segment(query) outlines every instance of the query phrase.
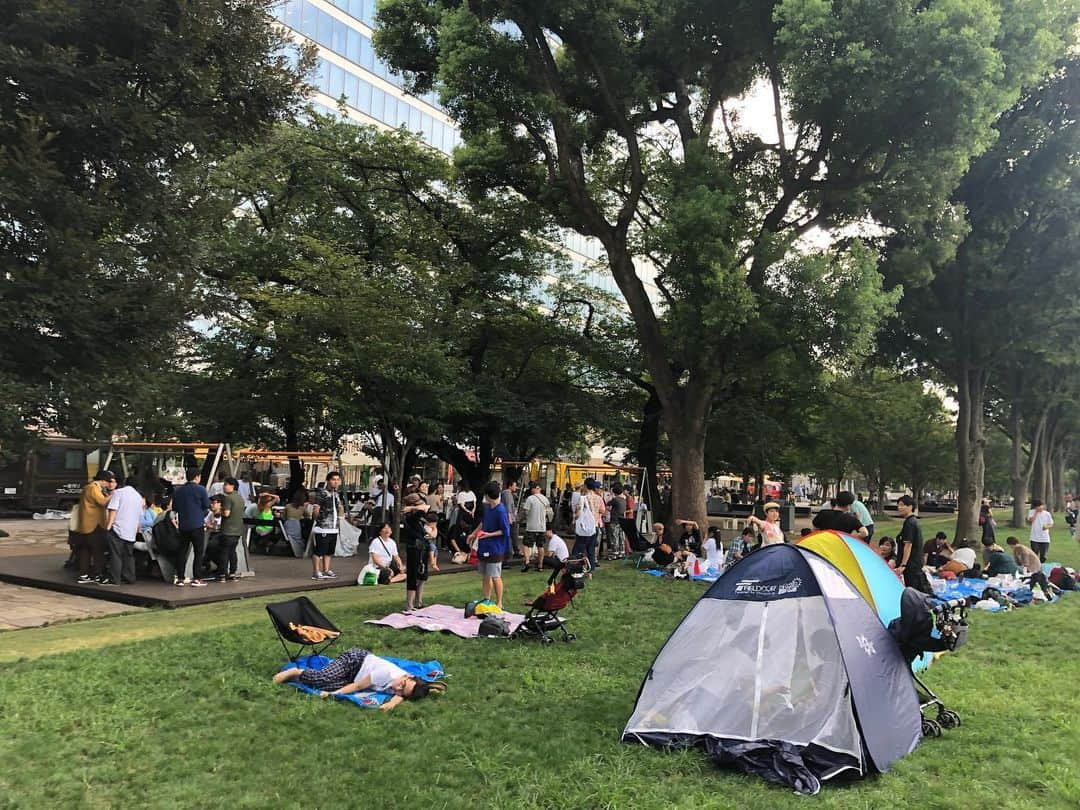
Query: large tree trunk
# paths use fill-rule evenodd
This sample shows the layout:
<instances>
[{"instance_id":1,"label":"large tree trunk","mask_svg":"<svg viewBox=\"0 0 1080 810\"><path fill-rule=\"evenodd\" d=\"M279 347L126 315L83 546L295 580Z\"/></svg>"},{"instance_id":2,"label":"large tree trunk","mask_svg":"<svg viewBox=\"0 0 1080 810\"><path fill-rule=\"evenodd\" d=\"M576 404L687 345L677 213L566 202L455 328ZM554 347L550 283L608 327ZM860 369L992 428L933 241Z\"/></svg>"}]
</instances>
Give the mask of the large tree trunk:
<instances>
[{"instance_id":1,"label":"large tree trunk","mask_svg":"<svg viewBox=\"0 0 1080 810\"><path fill-rule=\"evenodd\" d=\"M657 474L659 459L659 437L663 412L663 407L655 389L652 389L643 410L642 421L639 433L636 455L638 465L644 468L646 502L651 510L655 510L659 502L659 491L657 481Z\"/></svg>"},{"instance_id":2,"label":"large tree trunk","mask_svg":"<svg viewBox=\"0 0 1080 810\"><path fill-rule=\"evenodd\" d=\"M1066 477L1065 462L1066 453L1063 445L1059 443L1054 453L1052 467L1055 482L1054 501L1054 510L1059 512L1065 510L1065 490L1068 488L1065 481Z\"/></svg>"},{"instance_id":3,"label":"large tree trunk","mask_svg":"<svg viewBox=\"0 0 1080 810\"><path fill-rule=\"evenodd\" d=\"M1040 450L1044 440L1047 417L1047 410L1043 412L1032 438L1027 463L1023 462L1023 442L1024 438L1022 414L1019 407L1014 403L1010 416L1010 429L1012 433L1012 465L1011 476L1013 503L1011 526L1018 529L1024 528L1026 524L1026 505L1027 494Z\"/></svg>"},{"instance_id":4,"label":"large tree trunk","mask_svg":"<svg viewBox=\"0 0 1080 810\"><path fill-rule=\"evenodd\" d=\"M957 382L958 413L956 431L956 442L958 461L958 495L957 520L954 541L954 545L975 546L981 536L978 526L978 515L983 486L985 437L983 427L983 405L986 383L986 374L980 369L969 369L965 364Z\"/></svg>"},{"instance_id":5,"label":"large tree trunk","mask_svg":"<svg viewBox=\"0 0 1080 810\"><path fill-rule=\"evenodd\" d=\"M672 490L671 497L671 513L668 519L668 532L676 532L675 520L692 520L697 522L703 534L708 530L705 489L705 467L704 460L708 399L698 390L690 388L680 390L679 404L665 407L665 423L671 447Z\"/></svg>"},{"instance_id":6,"label":"large tree trunk","mask_svg":"<svg viewBox=\"0 0 1080 810\"><path fill-rule=\"evenodd\" d=\"M1032 499L1038 499L1046 502L1046 487L1047 483L1046 468L1044 461L1044 455L1041 447L1037 449L1033 448L1035 455L1034 471L1031 492Z\"/></svg>"},{"instance_id":7,"label":"large tree trunk","mask_svg":"<svg viewBox=\"0 0 1080 810\"><path fill-rule=\"evenodd\" d=\"M287 497L291 498L293 494L305 484L304 466L298 459L289 457L289 481L287 493ZM297 424L295 416L290 414L283 419L283 427L285 435L286 450L300 451ZM312 487L317 483L313 481L309 483Z\"/></svg>"},{"instance_id":8,"label":"large tree trunk","mask_svg":"<svg viewBox=\"0 0 1080 810\"><path fill-rule=\"evenodd\" d=\"M1046 500L1047 508L1052 512L1058 508L1056 505L1059 499L1058 492L1059 486L1055 477L1054 454L1054 450L1049 448L1044 464L1046 472Z\"/></svg>"}]
</instances>

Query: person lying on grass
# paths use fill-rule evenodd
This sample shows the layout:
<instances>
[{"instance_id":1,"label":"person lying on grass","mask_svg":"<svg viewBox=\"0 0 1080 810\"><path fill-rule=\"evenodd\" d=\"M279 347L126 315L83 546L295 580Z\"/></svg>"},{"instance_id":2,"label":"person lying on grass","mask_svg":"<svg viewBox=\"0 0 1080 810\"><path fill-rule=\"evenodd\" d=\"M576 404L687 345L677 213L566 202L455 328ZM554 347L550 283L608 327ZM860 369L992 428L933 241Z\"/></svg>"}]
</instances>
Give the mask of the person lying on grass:
<instances>
[{"instance_id":1,"label":"person lying on grass","mask_svg":"<svg viewBox=\"0 0 1080 810\"><path fill-rule=\"evenodd\" d=\"M410 675L392 663L363 649L353 648L342 653L320 670L292 667L274 675L273 681L279 684L297 681L312 689L318 689L320 698L326 698L332 695L345 695L366 691L382 692L393 696L378 708L383 711L392 710L404 700L419 700L434 692L445 692L445 684L438 682L428 682Z\"/></svg>"}]
</instances>

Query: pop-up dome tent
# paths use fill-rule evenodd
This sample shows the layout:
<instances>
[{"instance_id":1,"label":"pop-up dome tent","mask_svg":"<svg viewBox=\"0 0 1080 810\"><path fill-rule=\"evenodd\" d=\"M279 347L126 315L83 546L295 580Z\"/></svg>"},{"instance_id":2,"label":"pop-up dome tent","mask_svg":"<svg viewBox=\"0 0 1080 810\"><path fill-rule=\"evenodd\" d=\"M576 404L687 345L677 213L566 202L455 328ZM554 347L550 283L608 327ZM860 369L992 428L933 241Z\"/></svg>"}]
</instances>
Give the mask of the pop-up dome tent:
<instances>
[{"instance_id":1,"label":"pop-up dome tent","mask_svg":"<svg viewBox=\"0 0 1080 810\"><path fill-rule=\"evenodd\" d=\"M809 794L817 793L823 781L842 775L854 777L887 770L892 762L913 750L921 736L921 713L910 671L897 645L864 597L831 563L807 548L784 544L762 548L735 564L709 588L666 642L647 673L633 713L623 733L623 740L661 747L701 746L718 764L730 765Z\"/></svg>"}]
</instances>

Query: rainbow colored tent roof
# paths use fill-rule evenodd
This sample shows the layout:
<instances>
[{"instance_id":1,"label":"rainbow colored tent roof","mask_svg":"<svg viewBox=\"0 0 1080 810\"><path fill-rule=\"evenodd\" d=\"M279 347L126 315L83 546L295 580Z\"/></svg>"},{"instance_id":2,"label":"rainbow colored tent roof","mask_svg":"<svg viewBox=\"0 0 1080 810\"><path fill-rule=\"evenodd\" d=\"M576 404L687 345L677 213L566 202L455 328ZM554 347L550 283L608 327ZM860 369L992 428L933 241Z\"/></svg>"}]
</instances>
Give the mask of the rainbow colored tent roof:
<instances>
[{"instance_id":1,"label":"rainbow colored tent roof","mask_svg":"<svg viewBox=\"0 0 1080 810\"><path fill-rule=\"evenodd\" d=\"M799 539L798 544L824 557L842 572L876 611L883 625L888 626L890 622L900 616L900 599L905 587L896 574L880 556L864 542L848 534L830 530L821 530ZM916 671L926 670L933 658L931 654L925 654L915 660L912 668Z\"/></svg>"}]
</instances>

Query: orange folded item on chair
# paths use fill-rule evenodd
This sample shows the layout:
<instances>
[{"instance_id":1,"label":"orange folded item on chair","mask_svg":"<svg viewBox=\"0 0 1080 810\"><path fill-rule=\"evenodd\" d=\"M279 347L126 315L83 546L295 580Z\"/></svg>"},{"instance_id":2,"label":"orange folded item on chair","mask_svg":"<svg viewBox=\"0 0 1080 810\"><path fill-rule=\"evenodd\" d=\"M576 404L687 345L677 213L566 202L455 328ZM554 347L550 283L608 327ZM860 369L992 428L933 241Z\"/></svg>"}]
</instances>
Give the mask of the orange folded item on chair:
<instances>
[{"instance_id":1,"label":"orange folded item on chair","mask_svg":"<svg viewBox=\"0 0 1080 810\"><path fill-rule=\"evenodd\" d=\"M340 636L339 632L313 626L290 623L289 627L298 637L307 642L312 643L319 643L328 639L336 638Z\"/></svg>"}]
</instances>

